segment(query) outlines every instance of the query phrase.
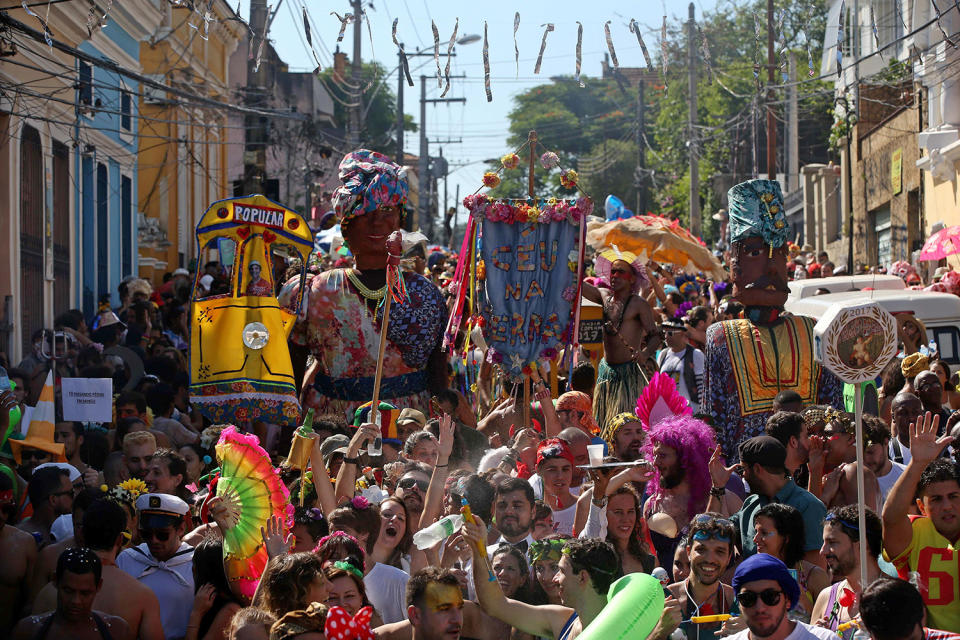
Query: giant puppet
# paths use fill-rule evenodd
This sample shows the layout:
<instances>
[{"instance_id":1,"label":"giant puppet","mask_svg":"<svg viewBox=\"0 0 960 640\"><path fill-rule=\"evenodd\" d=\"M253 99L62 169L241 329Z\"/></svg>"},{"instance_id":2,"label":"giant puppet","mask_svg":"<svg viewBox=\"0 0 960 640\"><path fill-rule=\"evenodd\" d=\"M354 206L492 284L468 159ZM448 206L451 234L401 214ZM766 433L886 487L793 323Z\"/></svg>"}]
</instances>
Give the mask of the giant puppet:
<instances>
[{"instance_id":1,"label":"giant puppet","mask_svg":"<svg viewBox=\"0 0 960 640\"><path fill-rule=\"evenodd\" d=\"M826 404L842 407L842 383L814 359L813 333L814 319L791 315L783 310L788 294L787 277L787 227L780 185L771 180L750 180L735 186L728 191L732 274L734 282L734 297L746 307L742 318L713 324L707 332L704 412L710 416L718 433L718 440L728 460L737 458L739 442L763 433L775 397L781 390L794 390L800 395L804 404Z\"/></svg>"},{"instance_id":2,"label":"giant puppet","mask_svg":"<svg viewBox=\"0 0 960 640\"><path fill-rule=\"evenodd\" d=\"M440 292L429 280L418 274L403 272L402 285L406 295L394 297L387 327L385 350L379 350L386 296L394 294L387 288L387 236L399 229L406 210L408 186L401 168L379 153L363 149L347 154L338 166L341 185L332 197L345 242L355 258L355 267L334 269L313 275L303 287L303 305L290 337L291 355L298 374L303 372L309 354L314 358L303 379L301 399L304 409L313 408L317 414L334 413L352 419L356 408L374 398L374 384L379 360L383 361L379 399L394 405L428 412L431 394L446 388L446 366L439 348L447 315ZM296 303L300 280L292 279L280 294L281 302Z\"/></svg>"}]
</instances>

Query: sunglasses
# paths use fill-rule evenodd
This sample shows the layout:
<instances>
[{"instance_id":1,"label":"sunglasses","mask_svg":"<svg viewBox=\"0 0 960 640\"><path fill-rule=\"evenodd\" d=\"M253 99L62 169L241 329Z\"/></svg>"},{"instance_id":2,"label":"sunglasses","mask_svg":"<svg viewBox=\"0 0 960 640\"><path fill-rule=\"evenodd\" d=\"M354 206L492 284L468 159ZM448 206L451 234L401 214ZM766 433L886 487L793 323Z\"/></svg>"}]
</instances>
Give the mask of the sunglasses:
<instances>
[{"instance_id":1,"label":"sunglasses","mask_svg":"<svg viewBox=\"0 0 960 640\"><path fill-rule=\"evenodd\" d=\"M429 482L408 477L409 478L402 478L397 485L399 489L411 489L415 486L422 492L426 492L429 486Z\"/></svg>"},{"instance_id":2,"label":"sunglasses","mask_svg":"<svg viewBox=\"0 0 960 640\"><path fill-rule=\"evenodd\" d=\"M172 532L168 529L145 529L141 528L139 531L140 538L145 541L148 541L154 539L159 542L165 542L169 540Z\"/></svg>"},{"instance_id":3,"label":"sunglasses","mask_svg":"<svg viewBox=\"0 0 960 640\"><path fill-rule=\"evenodd\" d=\"M28 460L42 460L50 457L50 453L43 451L39 450L21 449L21 459L25 461Z\"/></svg>"},{"instance_id":4,"label":"sunglasses","mask_svg":"<svg viewBox=\"0 0 960 640\"><path fill-rule=\"evenodd\" d=\"M758 598L767 606L775 606L780 600L783 593L781 590L771 588L758 592L760 593L747 590L741 591L737 596L737 600L742 607L747 608L751 608L756 605Z\"/></svg>"}]
</instances>

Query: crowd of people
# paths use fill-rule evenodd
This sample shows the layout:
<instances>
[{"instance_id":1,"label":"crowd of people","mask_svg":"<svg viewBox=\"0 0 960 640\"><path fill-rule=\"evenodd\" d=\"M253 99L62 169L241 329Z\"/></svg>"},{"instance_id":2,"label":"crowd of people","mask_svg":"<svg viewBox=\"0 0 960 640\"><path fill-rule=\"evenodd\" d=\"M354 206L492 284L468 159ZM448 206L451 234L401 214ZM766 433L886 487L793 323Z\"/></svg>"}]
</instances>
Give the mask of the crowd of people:
<instances>
[{"instance_id":1,"label":"crowd of people","mask_svg":"<svg viewBox=\"0 0 960 640\"><path fill-rule=\"evenodd\" d=\"M384 239L401 224L407 191L400 169L379 154L360 150L341 164L342 186L333 200L351 256L314 256L304 283L281 255L256 275L286 304L305 293L289 346L304 410L313 410L309 474L286 459L294 429L256 422L235 425L257 436L289 490L294 516L265 522L260 534L269 559L250 601L238 594L225 569L223 531L232 526L209 495L222 430L191 405L188 316L192 297L228 290L232 266L208 261L200 274L179 268L157 287L135 277L120 283L118 308L105 303L92 319L73 309L57 317L55 332L34 333L33 351L7 371L14 389L0 393L0 433L7 433L10 408L35 405L51 367L56 387L62 377L114 379L114 420L101 424L57 420L52 431L29 427L4 445L0 477L0 634L12 638L273 639L301 638L413 640L576 638L605 610L610 586L625 574L648 573L660 579L666 595L650 640L847 638L865 633L877 640L943 640L960 638L960 391L950 364L906 342L881 377L875 411L863 414L864 469L857 469L854 418L841 407L815 403L788 385L777 390L758 432L731 439L720 423L711 392L710 347L720 323L751 316L733 281L716 282L618 250L598 256L583 293L604 307L604 355L581 353L569 376L560 372L557 392L536 376L528 395L503 383L475 339L465 358L442 350L442 334L455 298L456 255L419 244L409 249L402 266L407 302L394 306L384 364L379 425L368 418L386 284ZM784 247L796 277L826 277L834 267L828 257ZM604 465L592 464L595 445L602 447ZM865 532L857 517L859 503L866 505ZM861 541L866 541L866 572L861 570Z\"/></svg>"}]
</instances>

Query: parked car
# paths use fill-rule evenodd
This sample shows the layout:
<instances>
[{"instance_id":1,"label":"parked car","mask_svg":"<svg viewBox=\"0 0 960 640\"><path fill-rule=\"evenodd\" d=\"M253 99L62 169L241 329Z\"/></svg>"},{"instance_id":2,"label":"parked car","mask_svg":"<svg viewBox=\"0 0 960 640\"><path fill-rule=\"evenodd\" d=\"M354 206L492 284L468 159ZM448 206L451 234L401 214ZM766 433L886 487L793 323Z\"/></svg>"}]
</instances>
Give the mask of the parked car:
<instances>
[{"instance_id":1,"label":"parked car","mask_svg":"<svg viewBox=\"0 0 960 640\"><path fill-rule=\"evenodd\" d=\"M904 290L906 286L904 280L897 276L884 274L869 274L865 275L837 276L789 281L790 297L803 298L814 296L819 289L826 289L832 293L858 291L868 288L879 290Z\"/></svg>"}]
</instances>

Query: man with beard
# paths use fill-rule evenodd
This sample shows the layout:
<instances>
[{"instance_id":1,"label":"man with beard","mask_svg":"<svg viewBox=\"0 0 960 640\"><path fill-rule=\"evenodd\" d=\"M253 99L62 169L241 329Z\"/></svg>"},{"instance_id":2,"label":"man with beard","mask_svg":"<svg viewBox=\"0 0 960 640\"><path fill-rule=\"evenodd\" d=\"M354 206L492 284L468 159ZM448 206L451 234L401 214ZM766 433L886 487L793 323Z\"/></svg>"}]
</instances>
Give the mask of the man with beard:
<instances>
[{"instance_id":1,"label":"man with beard","mask_svg":"<svg viewBox=\"0 0 960 640\"><path fill-rule=\"evenodd\" d=\"M862 424L864 440L864 464L876 477L880 490L880 500L881 508L894 484L906 468L903 464L892 461L889 456L888 449L891 436L889 428L880 418L865 413L862 418Z\"/></svg>"},{"instance_id":2,"label":"man with beard","mask_svg":"<svg viewBox=\"0 0 960 640\"><path fill-rule=\"evenodd\" d=\"M721 445L731 461L736 461L738 444L763 432L777 394L785 388L791 388L799 394L804 404L827 404L838 408L842 406L842 386L839 380L815 360L813 350L813 318L784 314L783 307L789 292L787 284L787 237L789 232L779 183L768 180L750 180L734 186L728 193L732 261L733 297L745 306L742 318L715 323L708 328L705 351L706 365L702 410L711 416Z\"/></svg>"},{"instance_id":3,"label":"man with beard","mask_svg":"<svg viewBox=\"0 0 960 640\"><path fill-rule=\"evenodd\" d=\"M956 586L960 580L960 568L957 561L957 546L960 539L960 466L950 459L937 459L944 448L953 441L950 435L937 437L939 417L927 414L910 427L911 460L887 497L882 513L884 558L896 565L900 578L907 579L915 572L919 580L919 588L929 611L929 624L935 628L960 633L960 609L957 605ZM910 512L915 503L921 517L912 516Z\"/></svg>"},{"instance_id":4,"label":"man with beard","mask_svg":"<svg viewBox=\"0 0 960 640\"><path fill-rule=\"evenodd\" d=\"M833 412L830 420L823 430L825 466L833 470L823 480L822 490L819 497L827 508L858 503L860 498L857 488L857 472L855 434L855 426L852 416L838 412ZM880 488L875 476L869 468L865 468L863 472L864 480L864 492L863 501L865 505L874 510L879 510Z\"/></svg>"},{"instance_id":5,"label":"man with beard","mask_svg":"<svg viewBox=\"0 0 960 640\"><path fill-rule=\"evenodd\" d=\"M649 483L648 491L650 498L644 503L643 516L648 524L660 567L672 567L675 549L694 515L705 510L710 486L710 479L707 464L711 451L716 447L713 430L705 423L690 416L677 416L659 421L651 428L648 441L643 450L647 459L652 461L655 472ZM734 512L740 505L739 499L731 492L720 496L727 508Z\"/></svg>"},{"instance_id":6,"label":"man with beard","mask_svg":"<svg viewBox=\"0 0 960 640\"><path fill-rule=\"evenodd\" d=\"M777 439L785 448L787 452L785 467L792 477L796 478L799 470L808 462L810 445L806 422L801 414L787 411L777 411L768 418L765 429L766 434Z\"/></svg>"},{"instance_id":7,"label":"man with beard","mask_svg":"<svg viewBox=\"0 0 960 640\"><path fill-rule=\"evenodd\" d=\"M731 521L715 513L704 513L696 516L691 524L686 547L691 569L690 575L684 580L670 585L668 589L680 604L683 619L687 620L692 616L704 616L728 613L735 615L739 614L732 586L721 583L721 578L734 556L734 542L735 530ZM683 622L680 627L689 640L705 640L716 637L723 623L699 624Z\"/></svg>"},{"instance_id":8,"label":"man with beard","mask_svg":"<svg viewBox=\"0 0 960 640\"><path fill-rule=\"evenodd\" d=\"M744 556L750 556L756 553L754 518L759 508L771 502L788 504L796 508L803 518L805 535L804 548L804 559L821 567L823 562L819 552L822 542L820 530L826 511L823 503L808 491L799 487L788 475L785 467L786 449L778 440L770 436L762 435L749 439L740 445L739 454L743 478L749 485L751 492L738 512L731 514L720 501L735 466L725 467L718 446L709 462L709 473L713 482L706 509L729 515L738 529L741 542L740 547Z\"/></svg>"},{"instance_id":9,"label":"man with beard","mask_svg":"<svg viewBox=\"0 0 960 640\"><path fill-rule=\"evenodd\" d=\"M57 607L52 613L22 619L14 630L12 637L17 640L52 638L73 638L79 640L126 640L132 637L128 624L121 618L93 610L93 602L102 586L102 563L92 550L84 548L66 550L59 559L56 571Z\"/></svg>"},{"instance_id":10,"label":"man with beard","mask_svg":"<svg viewBox=\"0 0 960 640\"><path fill-rule=\"evenodd\" d=\"M151 459L157 450L156 438L150 433L146 431L138 431L129 433L123 438L122 447L125 462L130 477L142 479L146 476Z\"/></svg>"},{"instance_id":11,"label":"man with beard","mask_svg":"<svg viewBox=\"0 0 960 640\"><path fill-rule=\"evenodd\" d=\"M748 628L727 637L731 640L824 640L837 640L836 632L788 619L787 611L795 607L800 596L800 587L783 562L776 557L766 554L755 554L741 563L736 570L733 581L733 586L739 606Z\"/></svg>"},{"instance_id":12,"label":"man with beard","mask_svg":"<svg viewBox=\"0 0 960 640\"><path fill-rule=\"evenodd\" d=\"M826 562L834 585L820 592L811 614L811 620L833 631L837 630L838 625L856 618L859 612L860 594L865 586L861 584L860 547L860 533L858 525L858 506L854 504L829 510L823 525L823 545L820 552ZM881 551L883 527L879 517L871 508L864 511L866 516L867 568L868 585L882 575L877 560ZM849 604L851 592L855 597Z\"/></svg>"},{"instance_id":13,"label":"man with beard","mask_svg":"<svg viewBox=\"0 0 960 640\"><path fill-rule=\"evenodd\" d=\"M603 439L607 442L612 455L625 462L632 462L642 458L642 449L646 440L646 433L640 420L635 413L620 413L609 421L603 433Z\"/></svg>"},{"instance_id":14,"label":"man with beard","mask_svg":"<svg viewBox=\"0 0 960 640\"><path fill-rule=\"evenodd\" d=\"M408 523L419 523L424 507L425 497L429 488L432 470L425 464L418 462L409 462L404 467L404 473L398 482L394 495L402 500L407 510L408 516Z\"/></svg>"},{"instance_id":15,"label":"man with beard","mask_svg":"<svg viewBox=\"0 0 960 640\"><path fill-rule=\"evenodd\" d=\"M533 488L530 483L519 478L514 477L505 479L496 485L493 505L494 523L502 536L492 545L488 546L488 556L492 557L493 553L500 544L506 543L517 548L525 555L530 543L532 543L531 528L533 520L535 499Z\"/></svg>"},{"instance_id":16,"label":"man with beard","mask_svg":"<svg viewBox=\"0 0 960 640\"><path fill-rule=\"evenodd\" d=\"M629 252L623 252L615 247L599 253L595 262L596 275L608 284L609 288L600 288L584 282L582 286L583 297L602 306L604 355L599 364L593 398L593 414L600 429L605 428L608 420L619 413L632 410L648 380L645 370L661 342L650 306L640 294L649 283L646 269L639 257Z\"/></svg>"},{"instance_id":17,"label":"man with beard","mask_svg":"<svg viewBox=\"0 0 960 640\"><path fill-rule=\"evenodd\" d=\"M81 458L80 450L84 442L84 428L82 422L70 421L62 421L55 424L54 437L55 442L64 444L64 456L68 462L82 474L84 486L97 487L102 483L99 472L86 464Z\"/></svg>"},{"instance_id":18,"label":"man with beard","mask_svg":"<svg viewBox=\"0 0 960 640\"><path fill-rule=\"evenodd\" d=\"M135 502L141 545L123 550L116 558L117 567L129 574L154 592L160 604L161 623L166 639L185 637L195 597L194 578L192 566L194 549L182 541L186 526L185 516L189 509L188 505L178 497L172 495L147 493L139 496Z\"/></svg>"}]
</instances>

